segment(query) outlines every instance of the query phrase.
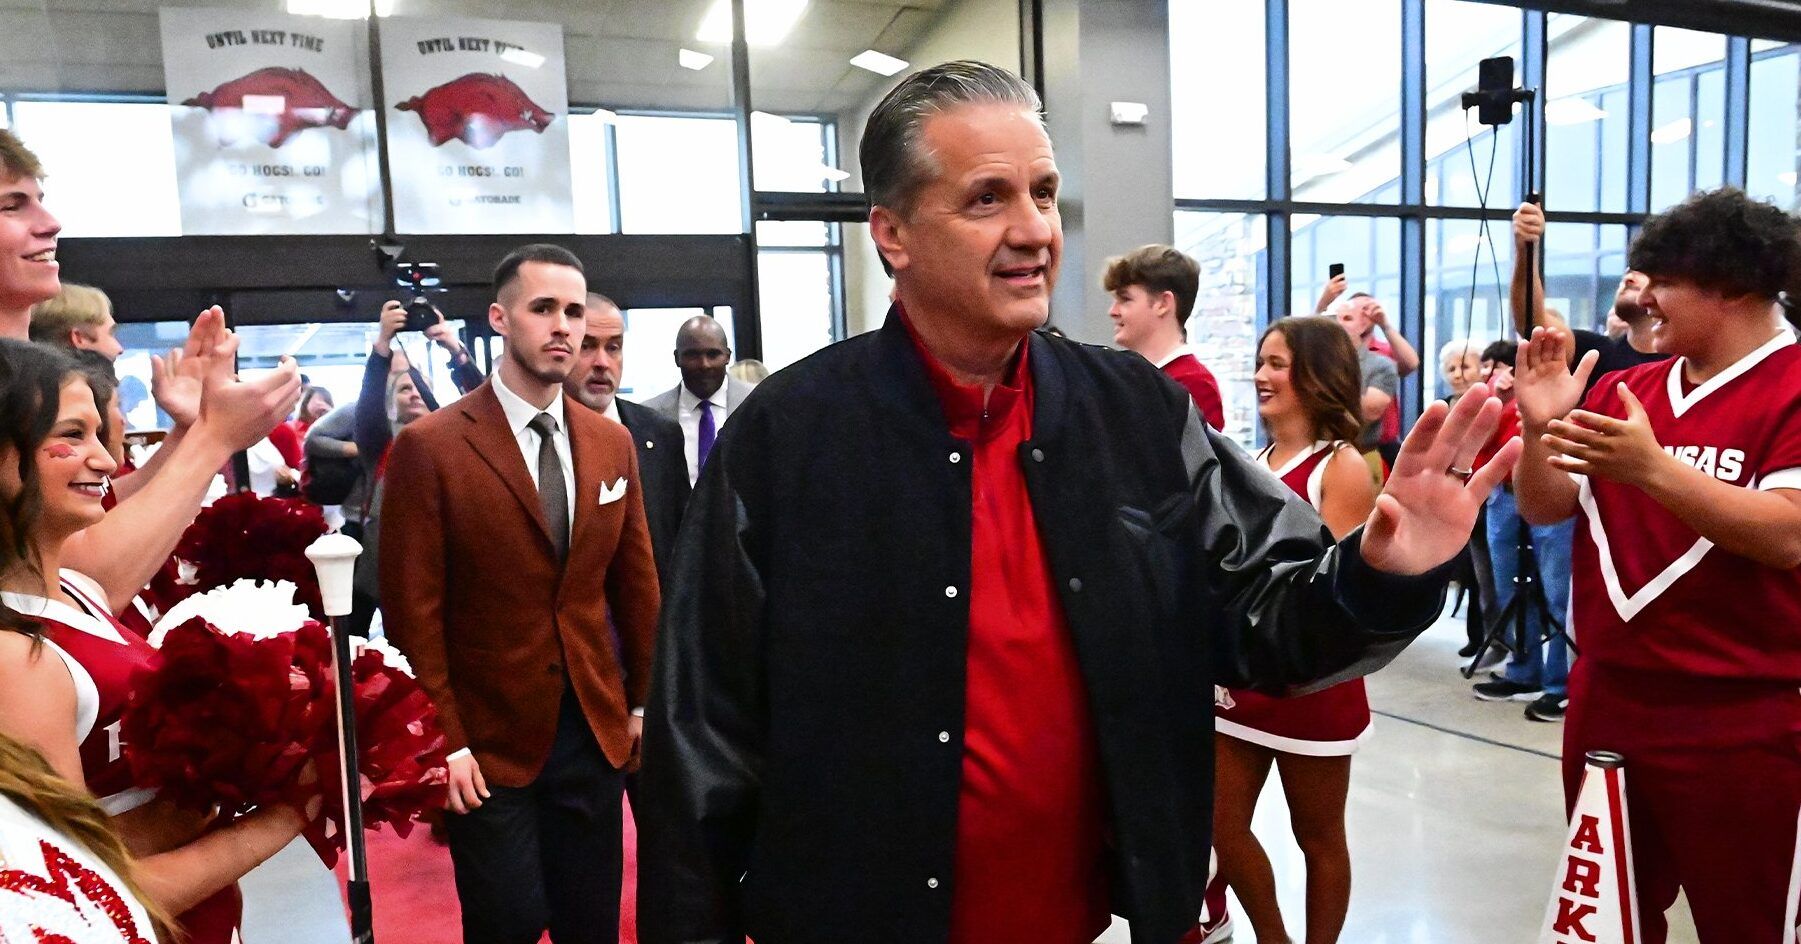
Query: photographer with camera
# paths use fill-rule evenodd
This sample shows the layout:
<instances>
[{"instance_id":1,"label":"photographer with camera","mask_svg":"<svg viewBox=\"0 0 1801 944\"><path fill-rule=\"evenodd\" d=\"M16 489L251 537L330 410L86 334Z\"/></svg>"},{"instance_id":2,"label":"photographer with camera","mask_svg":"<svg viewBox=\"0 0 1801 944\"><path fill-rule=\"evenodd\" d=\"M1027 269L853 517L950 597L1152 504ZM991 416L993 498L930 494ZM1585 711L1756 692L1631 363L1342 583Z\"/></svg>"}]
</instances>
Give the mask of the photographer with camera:
<instances>
[{"instance_id":1,"label":"photographer with camera","mask_svg":"<svg viewBox=\"0 0 1801 944\"><path fill-rule=\"evenodd\" d=\"M401 427L437 409L439 405L420 369L395 342L400 331L414 329L428 314L432 320L422 328L424 335L450 354L451 377L460 392L466 393L480 386L485 379L456 333L446 323L442 313L419 295L407 304L391 299L381 309L378 335L367 361L360 394L353 408L352 441L355 457L362 467L362 482L354 508L348 500L344 507L345 519L356 524L365 549L356 567L350 631L366 636L376 608L379 518L383 464L390 444ZM335 413L318 425L325 426Z\"/></svg>"}]
</instances>

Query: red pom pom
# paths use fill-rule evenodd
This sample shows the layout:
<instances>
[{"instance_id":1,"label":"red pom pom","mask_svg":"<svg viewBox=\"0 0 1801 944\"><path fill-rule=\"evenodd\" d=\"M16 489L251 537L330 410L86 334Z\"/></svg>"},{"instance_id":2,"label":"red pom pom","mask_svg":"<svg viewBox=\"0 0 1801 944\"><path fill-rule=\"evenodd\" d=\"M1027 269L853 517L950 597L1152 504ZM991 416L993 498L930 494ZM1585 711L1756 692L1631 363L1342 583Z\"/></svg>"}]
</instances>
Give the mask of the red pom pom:
<instances>
[{"instance_id":1,"label":"red pom pom","mask_svg":"<svg viewBox=\"0 0 1801 944\"><path fill-rule=\"evenodd\" d=\"M267 638L222 634L196 618L167 635L157 662L134 676L129 704L121 723L121 739L137 785L157 788L162 798L189 809L210 810L217 806L227 817L279 802L303 808L313 789L299 786L299 774L333 726L328 636L321 625L310 622L297 631Z\"/></svg>"},{"instance_id":2,"label":"red pom pom","mask_svg":"<svg viewBox=\"0 0 1801 944\"><path fill-rule=\"evenodd\" d=\"M186 593L199 593L230 584L242 578L291 581L298 588L294 602L305 605L316 620L324 618L314 565L305 556L306 547L329 530L320 507L297 499L262 498L248 491L223 497L201 512L183 535L173 555L194 565L196 582ZM152 584L160 596L168 587ZM176 601L171 600L162 605L165 610Z\"/></svg>"},{"instance_id":3,"label":"red pom pom","mask_svg":"<svg viewBox=\"0 0 1801 944\"><path fill-rule=\"evenodd\" d=\"M218 811L227 818L281 802L303 810L314 796L324 794L324 813L304 833L324 862L332 866L344 842L330 637L320 624L310 621L296 631L264 638L225 634L197 618L172 630L164 641L158 662L135 675L120 734L137 784L159 789L161 797L189 809ZM388 825L404 837L424 812L442 806L447 794L446 745L431 703L416 680L384 662L379 652L363 651L351 663L359 751L359 786L367 826ZM309 760L318 774L317 782L300 783Z\"/></svg>"}]
</instances>

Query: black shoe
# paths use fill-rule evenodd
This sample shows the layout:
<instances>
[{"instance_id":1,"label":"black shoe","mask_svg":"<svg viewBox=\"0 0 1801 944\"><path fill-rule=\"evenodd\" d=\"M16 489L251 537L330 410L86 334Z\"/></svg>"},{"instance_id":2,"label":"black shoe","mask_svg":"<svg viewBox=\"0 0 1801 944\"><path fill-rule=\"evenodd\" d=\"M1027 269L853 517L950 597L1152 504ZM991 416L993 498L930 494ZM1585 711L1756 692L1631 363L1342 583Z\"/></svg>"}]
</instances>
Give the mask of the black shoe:
<instances>
[{"instance_id":1,"label":"black shoe","mask_svg":"<svg viewBox=\"0 0 1801 944\"><path fill-rule=\"evenodd\" d=\"M1567 696L1560 696L1547 693L1535 700L1525 708L1524 714L1528 720L1553 723L1562 722L1569 702Z\"/></svg>"},{"instance_id":2,"label":"black shoe","mask_svg":"<svg viewBox=\"0 0 1801 944\"><path fill-rule=\"evenodd\" d=\"M1469 643L1458 650L1458 657L1466 659L1475 656L1482 646L1482 642L1478 640Z\"/></svg>"},{"instance_id":3,"label":"black shoe","mask_svg":"<svg viewBox=\"0 0 1801 944\"><path fill-rule=\"evenodd\" d=\"M1485 701L1535 701L1543 695L1542 686L1517 683L1503 679L1475 684L1472 691L1476 698Z\"/></svg>"}]
</instances>

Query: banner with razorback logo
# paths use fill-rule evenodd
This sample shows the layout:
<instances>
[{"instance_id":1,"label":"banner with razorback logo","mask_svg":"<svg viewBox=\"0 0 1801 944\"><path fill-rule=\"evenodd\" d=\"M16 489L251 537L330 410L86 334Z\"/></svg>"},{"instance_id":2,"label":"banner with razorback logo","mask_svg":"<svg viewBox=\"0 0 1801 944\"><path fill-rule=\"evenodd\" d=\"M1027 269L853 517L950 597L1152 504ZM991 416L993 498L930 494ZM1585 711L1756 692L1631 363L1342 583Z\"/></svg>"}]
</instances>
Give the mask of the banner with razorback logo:
<instances>
[{"instance_id":1,"label":"banner with razorback logo","mask_svg":"<svg viewBox=\"0 0 1801 944\"><path fill-rule=\"evenodd\" d=\"M565 233L573 230L566 74L562 28L556 24L457 18L394 18L382 20L381 50L396 228L399 233Z\"/></svg>"},{"instance_id":2,"label":"banner with razorback logo","mask_svg":"<svg viewBox=\"0 0 1801 944\"><path fill-rule=\"evenodd\" d=\"M1641 944L1623 764L1619 754L1597 751L1588 753L1584 777L1571 817L1568 836L1557 870L1555 881L1538 944Z\"/></svg>"},{"instance_id":3,"label":"banner with razorback logo","mask_svg":"<svg viewBox=\"0 0 1801 944\"><path fill-rule=\"evenodd\" d=\"M374 158L375 125L368 88L365 45L360 38L361 24L352 21L232 9L166 8L160 11L165 80L172 121L183 234L197 235L370 233L380 230L378 178Z\"/></svg>"}]
</instances>

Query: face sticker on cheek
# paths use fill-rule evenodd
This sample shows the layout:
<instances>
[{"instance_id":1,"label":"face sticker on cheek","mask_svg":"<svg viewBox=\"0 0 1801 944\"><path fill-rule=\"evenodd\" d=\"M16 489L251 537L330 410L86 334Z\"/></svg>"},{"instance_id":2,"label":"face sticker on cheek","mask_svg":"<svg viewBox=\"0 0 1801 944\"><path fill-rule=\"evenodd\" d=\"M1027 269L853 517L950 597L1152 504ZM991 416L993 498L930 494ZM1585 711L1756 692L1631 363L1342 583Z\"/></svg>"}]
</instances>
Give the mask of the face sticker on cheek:
<instances>
[{"instance_id":1,"label":"face sticker on cheek","mask_svg":"<svg viewBox=\"0 0 1801 944\"><path fill-rule=\"evenodd\" d=\"M72 446L62 443L54 443L45 447L44 450L47 456L53 459L68 459L76 456L76 451Z\"/></svg>"}]
</instances>

